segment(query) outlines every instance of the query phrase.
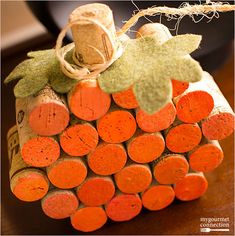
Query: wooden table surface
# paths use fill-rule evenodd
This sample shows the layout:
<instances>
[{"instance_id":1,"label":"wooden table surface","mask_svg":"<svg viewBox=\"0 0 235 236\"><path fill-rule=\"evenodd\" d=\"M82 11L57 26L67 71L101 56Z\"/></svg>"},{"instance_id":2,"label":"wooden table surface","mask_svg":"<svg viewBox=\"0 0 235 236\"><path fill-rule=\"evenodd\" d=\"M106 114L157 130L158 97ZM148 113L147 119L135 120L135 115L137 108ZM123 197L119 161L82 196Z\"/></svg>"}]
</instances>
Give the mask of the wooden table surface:
<instances>
[{"instance_id":1,"label":"wooden table surface","mask_svg":"<svg viewBox=\"0 0 235 236\"><path fill-rule=\"evenodd\" d=\"M138 235L136 234L154 235L158 234L175 235L200 234L200 218L206 217L213 218L229 217L230 231L223 233L227 235L234 233L234 159L233 135L220 142L225 156L223 163L213 172L206 174L209 184L208 192L200 199L189 202L181 202L176 200L172 205L165 209L157 212L151 212L143 210L141 214L129 222L117 223L110 221L101 229L92 233L95 234L104 234L108 235L115 234L129 234ZM1 112L2 124L2 153L1 157L2 163L1 167L2 179L1 189L2 207L1 221L2 225L1 230L3 235L12 234L16 235L39 234L81 234L72 228L68 219L64 220L53 220L44 215L41 209L39 201L31 203L25 203L20 201L14 197L9 188L8 163L6 137L7 130L15 124L15 117L14 98L12 90L13 85L6 86L2 84L2 101ZM233 107L234 93L233 85L234 67L233 53L231 53L224 65L213 73L214 77L231 106ZM27 50L31 50L47 48L54 46L52 41L29 49L23 50L17 53L2 57L2 79L21 61L25 59ZM203 234L217 234L213 232ZM233 52L232 47L229 52Z\"/></svg>"}]
</instances>

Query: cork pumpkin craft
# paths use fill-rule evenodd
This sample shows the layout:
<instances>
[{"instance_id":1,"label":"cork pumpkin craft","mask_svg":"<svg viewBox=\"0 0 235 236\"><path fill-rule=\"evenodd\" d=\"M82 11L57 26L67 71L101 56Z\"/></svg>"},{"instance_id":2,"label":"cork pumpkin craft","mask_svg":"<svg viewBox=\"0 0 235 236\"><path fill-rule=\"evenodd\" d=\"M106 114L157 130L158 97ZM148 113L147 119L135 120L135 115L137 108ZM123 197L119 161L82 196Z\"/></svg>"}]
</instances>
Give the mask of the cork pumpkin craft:
<instances>
[{"instance_id":1,"label":"cork pumpkin craft","mask_svg":"<svg viewBox=\"0 0 235 236\"><path fill-rule=\"evenodd\" d=\"M198 48L202 39L200 35L188 34L172 36L168 28L160 23L147 23L138 30L134 39L130 39L125 33L127 29L126 24L121 31L116 32L111 9L104 4L92 3L77 8L70 15L69 22L59 35L55 49L29 52L28 59L19 64L5 79L5 83L17 81L14 90L16 101L16 125L10 129L7 136L10 167L10 184L12 192L19 200L29 202L41 200L42 211L49 217L55 219L70 218L72 227L83 232L90 232L101 228L109 219L119 222L131 220L140 213L143 207L153 212L168 207L176 198L182 201L189 201L201 197L207 191L208 183L203 173L216 169L223 160L223 152L218 141L227 137L234 132L234 113L210 74L202 70L200 64L189 55ZM71 28L74 42L63 47L62 40L68 28ZM134 15L130 22L130 26L137 20ZM151 14L143 11L142 15Z\"/></svg>"}]
</instances>

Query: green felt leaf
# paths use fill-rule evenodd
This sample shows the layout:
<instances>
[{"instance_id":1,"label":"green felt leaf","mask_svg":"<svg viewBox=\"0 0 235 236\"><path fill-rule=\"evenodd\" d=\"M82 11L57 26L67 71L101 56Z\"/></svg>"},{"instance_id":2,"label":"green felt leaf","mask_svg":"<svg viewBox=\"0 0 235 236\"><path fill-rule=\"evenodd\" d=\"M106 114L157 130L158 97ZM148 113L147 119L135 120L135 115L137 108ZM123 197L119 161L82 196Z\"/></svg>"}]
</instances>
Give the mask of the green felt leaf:
<instances>
[{"instance_id":1,"label":"green felt leaf","mask_svg":"<svg viewBox=\"0 0 235 236\"><path fill-rule=\"evenodd\" d=\"M14 93L15 97L20 98L21 98L25 97L30 96L38 92L45 87L48 81L49 80L45 77L40 77L38 76L33 79L30 77L26 76L18 82L14 88Z\"/></svg>"},{"instance_id":2,"label":"green felt leaf","mask_svg":"<svg viewBox=\"0 0 235 236\"><path fill-rule=\"evenodd\" d=\"M172 87L171 82L169 79L165 79L155 71L156 72L152 71L135 83L133 90L139 105L142 110L151 115L159 110L164 106L171 100L172 92Z\"/></svg>"},{"instance_id":3,"label":"green felt leaf","mask_svg":"<svg viewBox=\"0 0 235 236\"><path fill-rule=\"evenodd\" d=\"M49 50L44 50L32 51L27 53L27 56L31 58L40 57L51 57L55 56L55 50L53 49L47 49Z\"/></svg>"},{"instance_id":4,"label":"green felt leaf","mask_svg":"<svg viewBox=\"0 0 235 236\"><path fill-rule=\"evenodd\" d=\"M190 57L187 57L183 58L176 58L173 60L166 61L162 66L161 70L161 74L163 75L165 79L169 78L173 78L176 80L188 82L196 82L200 80L201 80L203 71L199 63L195 60Z\"/></svg>"},{"instance_id":5,"label":"green felt leaf","mask_svg":"<svg viewBox=\"0 0 235 236\"><path fill-rule=\"evenodd\" d=\"M134 82L139 80L142 76L142 75L146 74L146 71L151 70L152 64L152 58L151 56L156 47L156 40L154 36L149 36L141 38L135 40L131 39L125 42L124 52L121 57L112 64L107 70L102 73L98 79L99 86L107 93L113 93L117 92L122 91L129 88Z\"/></svg>"},{"instance_id":6,"label":"green felt leaf","mask_svg":"<svg viewBox=\"0 0 235 236\"><path fill-rule=\"evenodd\" d=\"M173 37L160 46L158 48L158 55L162 57L168 56L175 57L179 57L184 56L191 53L198 48L201 41L202 37L201 35L188 34L184 34L182 35L178 35Z\"/></svg>"}]
</instances>

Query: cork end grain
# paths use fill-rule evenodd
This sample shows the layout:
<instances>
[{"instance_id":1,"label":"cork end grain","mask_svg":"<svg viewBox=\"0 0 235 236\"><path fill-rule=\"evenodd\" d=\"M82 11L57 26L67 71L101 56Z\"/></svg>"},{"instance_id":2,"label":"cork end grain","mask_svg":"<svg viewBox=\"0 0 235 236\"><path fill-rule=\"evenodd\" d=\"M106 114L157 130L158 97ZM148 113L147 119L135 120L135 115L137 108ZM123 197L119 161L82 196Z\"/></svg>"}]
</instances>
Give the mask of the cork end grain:
<instances>
[{"instance_id":1,"label":"cork end grain","mask_svg":"<svg viewBox=\"0 0 235 236\"><path fill-rule=\"evenodd\" d=\"M201 174L193 173L191 173L187 175L180 181L175 184L174 188L175 194L178 199L184 201L189 201L194 200L202 196L206 191L208 187L208 183L205 177Z\"/></svg>"},{"instance_id":2,"label":"cork end grain","mask_svg":"<svg viewBox=\"0 0 235 236\"><path fill-rule=\"evenodd\" d=\"M72 215L77 209L79 205L79 204L78 200L76 196L72 191L64 190L53 190L47 194L42 200L41 204L43 212L48 216L51 218L56 219L63 219L68 217Z\"/></svg>"},{"instance_id":3,"label":"cork end grain","mask_svg":"<svg viewBox=\"0 0 235 236\"><path fill-rule=\"evenodd\" d=\"M153 186L148 189L143 193L141 198L142 200L143 206L149 210L154 211L163 209L170 205L173 201L175 197L175 194L173 189L171 186L163 185L156 185L158 186Z\"/></svg>"},{"instance_id":4,"label":"cork end grain","mask_svg":"<svg viewBox=\"0 0 235 236\"><path fill-rule=\"evenodd\" d=\"M103 205L109 201L111 200L115 193L115 187L113 182L111 178L107 177L100 177L96 176L98 177L91 177L86 180L82 185L78 187L77 191L77 195L80 200L84 205L89 206L99 206Z\"/></svg>"},{"instance_id":5,"label":"cork end grain","mask_svg":"<svg viewBox=\"0 0 235 236\"><path fill-rule=\"evenodd\" d=\"M47 174L49 179L53 185L59 188L64 189L68 189L76 187L80 185L85 179L87 175L87 168L85 164L80 158L76 157L62 157L59 159L49 167L47 169Z\"/></svg>"},{"instance_id":6,"label":"cork end grain","mask_svg":"<svg viewBox=\"0 0 235 236\"><path fill-rule=\"evenodd\" d=\"M38 167L45 167L50 165L58 159L60 155L60 149L59 145L55 139L50 137L35 137L26 142L23 146L21 152L23 160L29 165L31 166Z\"/></svg>"},{"instance_id":7,"label":"cork end grain","mask_svg":"<svg viewBox=\"0 0 235 236\"><path fill-rule=\"evenodd\" d=\"M169 154L165 156L160 160L156 164L153 169L153 174L156 180L161 184L174 184L178 182L179 180L183 179L186 174L188 173L189 167L188 163L185 157L181 155L177 154Z\"/></svg>"},{"instance_id":8,"label":"cork end grain","mask_svg":"<svg viewBox=\"0 0 235 236\"><path fill-rule=\"evenodd\" d=\"M138 215L141 211L142 207L142 203L140 197L136 194L119 194L113 198L110 202L106 204L105 209L108 216L111 220L119 222L126 221L128 221L132 219Z\"/></svg>"},{"instance_id":9,"label":"cork end grain","mask_svg":"<svg viewBox=\"0 0 235 236\"><path fill-rule=\"evenodd\" d=\"M86 155L96 147L98 143L98 134L96 130L92 125L88 123L83 123L85 124L76 124L67 128L60 136L60 144L65 153L66 153L72 156L82 156Z\"/></svg>"},{"instance_id":10,"label":"cork end grain","mask_svg":"<svg viewBox=\"0 0 235 236\"><path fill-rule=\"evenodd\" d=\"M137 123L140 128L141 129L146 132L157 132L166 129L174 122L176 114L176 111L175 107L172 102L170 102L159 111L155 113L152 115L150 115L146 113L142 110L141 109L137 109L136 114L136 119Z\"/></svg>"},{"instance_id":11,"label":"cork end grain","mask_svg":"<svg viewBox=\"0 0 235 236\"><path fill-rule=\"evenodd\" d=\"M71 223L73 227L77 230L84 232L89 232L94 231L100 228L105 224L107 220L107 216L103 208L101 207L83 207L79 209L71 216Z\"/></svg>"},{"instance_id":12,"label":"cork end grain","mask_svg":"<svg viewBox=\"0 0 235 236\"><path fill-rule=\"evenodd\" d=\"M127 160L127 156L126 151L123 145L121 144L102 143L97 146L95 150L90 153L87 158L88 164L92 171L97 174L100 175L111 175L116 173L122 169L125 165Z\"/></svg>"},{"instance_id":13,"label":"cork end grain","mask_svg":"<svg viewBox=\"0 0 235 236\"><path fill-rule=\"evenodd\" d=\"M29 202L36 201L44 197L48 191L49 187L49 182L46 176L42 171L36 169L30 168L32 169L27 169L20 171L22 172L17 173L12 177L11 182L11 190L14 195L19 199L23 201Z\"/></svg>"}]
</instances>

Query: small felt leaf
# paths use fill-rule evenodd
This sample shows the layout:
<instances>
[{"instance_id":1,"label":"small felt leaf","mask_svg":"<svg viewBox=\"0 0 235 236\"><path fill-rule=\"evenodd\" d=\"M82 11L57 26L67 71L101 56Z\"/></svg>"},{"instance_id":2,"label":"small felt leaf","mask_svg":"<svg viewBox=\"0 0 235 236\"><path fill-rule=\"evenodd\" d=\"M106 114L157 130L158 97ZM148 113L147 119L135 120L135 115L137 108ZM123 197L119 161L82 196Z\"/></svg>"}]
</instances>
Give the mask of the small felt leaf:
<instances>
[{"instance_id":1,"label":"small felt leaf","mask_svg":"<svg viewBox=\"0 0 235 236\"><path fill-rule=\"evenodd\" d=\"M30 96L38 92L45 87L48 81L48 80L46 77L42 76L43 77L38 77L38 76L33 79L30 77L26 76L18 82L14 88L14 93L15 97L20 98Z\"/></svg>"},{"instance_id":2,"label":"small felt leaf","mask_svg":"<svg viewBox=\"0 0 235 236\"><path fill-rule=\"evenodd\" d=\"M167 62L162 64L161 73L164 77L166 79L173 78L176 80L187 82L196 82L200 80L201 80L203 71L199 63L195 60L190 57L186 57L184 58L176 58Z\"/></svg>"},{"instance_id":3,"label":"small felt leaf","mask_svg":"<svg viewBox=\"0 0 235 236\"><path fill-rule=\"evenodd\" d=\"M19 79L23 77L25 73L26 68L29 66L31 60L29 59L28 59L24 61L15 67L12 72L8 75L4 81L5 84L17 79Z\"/></svg>"},{"instance_id":4,"label":"small felt leaf","mask_svg":"<svg viewBox=\"0 0 235 236\"><path fill-rule=\"evenodd\" d=\"M47 49L49 50L44 50L32 51L27 53L27 56L31 58L42 57L50 57L55 56L55 49Z\"/></svg>"},{"instance_id":5,"label":"small felt leaf","mask_svg":"<svg viewBox=\"0 0 235 236\"><path fill-rule=\"evenodd\" d=\"M198 48L201 41L202 37L201 35L189 34L186 34L182 35L178 35L173 37L160 46L158 48L158 52L157 54L162 57L168 56L173 57L179 57L184 56L191 53Z\"/></svg>"},{"instance_id":6,"label":"small felt leaf","mask_svg":"<svg viewBox=\"0 0 235 236\"><path fill-rule=\"evenodd\" d=\"M133 90L139 105L142 110L151 115L158 111L163 107L171 100L172 92L172 87L171 82L169 79L165 79L160 76L162 75L158 75L157 71L151 71L153 72L147 74L134 84Z\"/></svg>"}]
</instances>

